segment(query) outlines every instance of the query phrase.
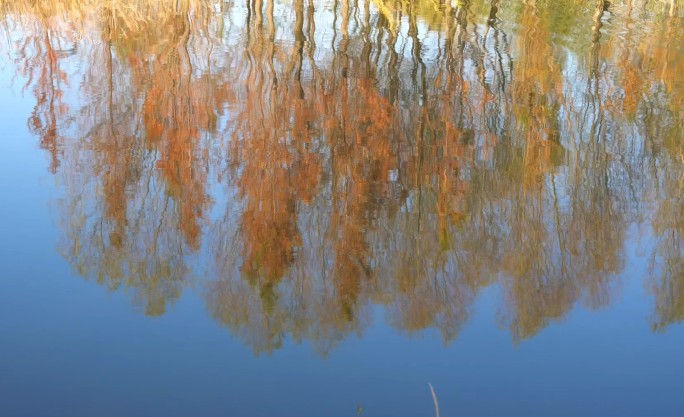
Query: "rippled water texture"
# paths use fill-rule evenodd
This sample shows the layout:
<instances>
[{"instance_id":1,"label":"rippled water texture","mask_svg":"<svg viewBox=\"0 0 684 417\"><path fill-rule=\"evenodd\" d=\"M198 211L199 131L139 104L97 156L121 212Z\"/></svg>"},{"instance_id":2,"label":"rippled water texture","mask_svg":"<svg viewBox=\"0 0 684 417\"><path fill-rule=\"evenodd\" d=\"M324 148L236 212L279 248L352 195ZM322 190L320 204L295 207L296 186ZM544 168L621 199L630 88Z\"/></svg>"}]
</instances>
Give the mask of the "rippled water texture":
<instances>
[{"instance_id":1,"label":"rippled water texture","mask_svg":"<svg viewBox=\"0 0 684 417\"><path fill-rule=\"evenodd\" d=\"M684 5L676 1L484 0L248 0L244 2L201 0L0 0L0 337L0 416L429 416L437 414L428 382L433 385L442 416L684 416L684 155Z\"/></svg>"}]
</instances>

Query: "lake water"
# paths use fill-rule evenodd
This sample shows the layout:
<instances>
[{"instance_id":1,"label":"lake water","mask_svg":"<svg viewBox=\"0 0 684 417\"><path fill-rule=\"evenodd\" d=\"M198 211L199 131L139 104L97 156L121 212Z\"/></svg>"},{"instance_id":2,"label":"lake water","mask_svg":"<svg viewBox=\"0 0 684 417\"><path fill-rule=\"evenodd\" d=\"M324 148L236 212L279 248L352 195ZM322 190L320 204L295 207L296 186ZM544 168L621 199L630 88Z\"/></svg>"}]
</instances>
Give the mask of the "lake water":
<instances>
[{"instance_id":1,"label":"lake water","mask_svg":"<svg viewBox=\"0 0 684 417\"><path fill-rule=\"evenodd\" d=\"M244 2L187 0L0 0L0 332L0 417L141 416L684 416L684 5L670 0L563 1L435 0L248 0Z\"/></svg>"}]
</instances>

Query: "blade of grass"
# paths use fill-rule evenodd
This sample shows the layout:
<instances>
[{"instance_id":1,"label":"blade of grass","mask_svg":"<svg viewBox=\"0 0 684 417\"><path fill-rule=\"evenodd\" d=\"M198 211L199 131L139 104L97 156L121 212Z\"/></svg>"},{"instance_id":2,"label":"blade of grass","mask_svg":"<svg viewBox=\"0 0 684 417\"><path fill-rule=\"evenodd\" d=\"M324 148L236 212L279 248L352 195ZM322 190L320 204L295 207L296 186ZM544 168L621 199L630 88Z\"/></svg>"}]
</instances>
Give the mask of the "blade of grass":
<instances>
[{"instance_id":1,"label":"blade of grass","mask_svg":"<svg viewBox=\"0 0 684 417\"><path fill-rule=\"evenodd\" d=\"M430 388L434 403L436 412L436 417L440 417L440 413L439 408L437 397L433 387L430 382L428 384Z\"/></svg>"}]
</instances>

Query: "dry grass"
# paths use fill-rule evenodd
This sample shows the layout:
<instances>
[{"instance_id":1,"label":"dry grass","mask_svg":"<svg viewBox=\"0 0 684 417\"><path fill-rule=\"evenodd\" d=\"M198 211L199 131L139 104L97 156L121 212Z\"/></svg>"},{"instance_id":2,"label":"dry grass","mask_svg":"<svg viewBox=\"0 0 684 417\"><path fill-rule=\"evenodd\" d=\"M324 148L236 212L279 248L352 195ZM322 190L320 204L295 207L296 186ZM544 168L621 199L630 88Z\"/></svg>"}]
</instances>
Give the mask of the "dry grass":
<instances>
[{"instance_id":1,"label":"dry grass","mask_svg":"<svg viewBox=\"0 0 684 417\"><path fill-rule=\"evenodd\" d=\"M0 0L0 11L7 19L8 15L12 20L32 19L50 20L52 19L65 21L77 27L82 27L94 14L101 22L105 20L111 27L126 30L138 30L147 24L181 12L191 12L206 8L211 4L208 0L30 0L26 1L6 0Z\"/></svg>"}]
</instances>

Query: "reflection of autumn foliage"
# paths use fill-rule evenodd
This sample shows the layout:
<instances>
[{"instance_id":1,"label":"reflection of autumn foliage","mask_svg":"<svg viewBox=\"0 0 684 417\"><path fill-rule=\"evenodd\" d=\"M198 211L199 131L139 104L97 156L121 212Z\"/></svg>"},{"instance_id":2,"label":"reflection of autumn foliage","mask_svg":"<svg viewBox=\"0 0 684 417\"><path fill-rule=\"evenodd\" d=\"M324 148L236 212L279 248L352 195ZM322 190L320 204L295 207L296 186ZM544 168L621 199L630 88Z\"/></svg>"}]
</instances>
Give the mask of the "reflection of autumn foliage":
<instances>
[{"instance_id":1,"label":"reflection of autumn foliage","mask_svg":"<svg viewBox=\"0 0 684 417\"><path fill-rule=\"evenodd\" d=\"M533 7L525 6L520 19L521 32L518 38L519 63L513 76L512 97L514 105L513 111L518 122L527 135L524 150L524 170L526 183L532 186L539 181L541 176L560 163L559 156L562 150L559 140L558 112L562 87L561 67L557 60L556 54L552 46L547 22L539 15L540 11Z\"/></svg>"},{"instance_id":2,"label":"reflection of autumn foliage","mask_svg":"<svg viewBox=\"0 0 684 417\"><path fill-rule=\"evenodd\" d=\"M48 151L51 157L50 172L55 173L60 163L60 156L63 146L60 131L64 129L69 110L67 105L63 100L63 90L67 85L67 73L60 65L61 59L70 54L69 48L72 34L68 33L62 37L58 31L56 35L50 26L41 22L37 22L21 41L17 47L18 53L18 63L21 73L28 78L27 87L31 86L36 99L36 103L29 121L29 130L40 138L40 147Z\"/></svg>"},{"instance_id":3,"label":"reflection of autumn foliage","mask_svg":"<svg viewBox=\"0 0 684 417\"><path fill-rule=\"evenodd\" d=\"M68 244L63 251L82 275L92 276L112 289L126 288L149 315L163 314L167 304L179 297L189 272L185 262L185 255L200 247L202 222L209 205L209 198L206 192L208 153L203 147L203 140L218 129L218 121L226 95L215 77L205 73L193 75L189 41L190 30L189 11L179 14L165 14L155 23L164 29L158 37L142 19L134 25L137 31L122 34L111 9L101 9L101 32L84 30L86 40L76 44L93 62L85 74L84 92L88 102L74 119L80 131L86 133L83 138L58 141L57 129L73 116L60 101L67 74L60 70L57 43L64 47L59 25L50 20L37 52L48 51L43 55L25 55L20 58L32 73L40 74L39 83L34 82L38 105L32 123L55 159L63 147L71 150L64 173L69 197L62 208L70 220L67 225ZM29 54L35 46L20 49ZM79 163L82 158L90 161L90 165Z\"/></svg>"},{"instance_id":4,"label":"reflection of autumn foliage","mask_svg":"<svg viewBox=\"0 0 684 417\"><path fill-rule=\"evenodd\" d=\"M290 96L288 89L274 89L262 99L259 89L248 96L244 103L244 110L235 118L239 125L235 132L241 139L239 159L244 160L238 185L247 203L242 218L242 228L246 241L244 256L245 273L252 278L263 280L262 284L268 287L275 285L291 265L297 249L302 243L297 224L297 208L299 204L309 201L316 187L320 173L317 155L310 151L311 141L306 119L312 117L312 111L305 107L306 103ZM293 129L288 128L287 119L295 119Z\"/></svg>"},{"instance_id":5,"label":"reflection of autumn foliage","mask_svg":"<svg viewBox=\"0 0 684 417\"><path fill-rule=\"evenodd\" d=\"M661 218L656 225L656 233L661 236L662 240L658 248L657 257L654 253L653 263L658 263L659 274L655 274L652 283L652 289L656 297L655 316L653 326L657 329L662 329L668 325L684 321L684 256L681 243L681 220L678 221L679 225L675 226L675 230L665 230L664 226L668 225L672 226L670 222L674 220L671 213L664 212L671 208L668 203L659 214L667 217ZM677 213L674 217L680 217L681 213ZM679 204L681 208L681 198Z\"/></svg>"},{"instance_id":6,"label":"reflection of autumn foliage","mask_svg":"<svg viewBox=\"0 0 684 417\"><path fill-rule=\"evenodd\" d=\"M207 157L200 148L203 133L216 131L218 125L219 111L226 98L211 75L193 76L193 65L187 50L191 27L186 15L173 16L159 31L169 37L145 46L151 49L137 51L140 55L129 56L132 64L141 63L156 50L152 65L140 65L139 83L146 86L143 105L143 117L149 146L160 151L157 166L167 184L167 189L178 205L179 226L189 246L194 249L198 248L200 240L200 222L208 206L209 199L205 191Z\"/></svg>"},{"instance_id":7,"label":"reflection of autumn foliage","mask_svg":"<svg viewBox=\"0 0 684 417\"><path fill-rule=\"evenodd\" d=\"M259 69L255 69L247 76L251 83L238 97L240 108L233 119L232 144L233 154L230 159L238 162L241 168L237 185L246 204L241 221L241 227L245 240L243 256L243 271L250 280L258 282L264 297L274 297L276 284L287 272L302 242L297 223L297 211L300 204L309 203L315 194L320 175L319 157L314 148L315 140L311 126L315 121L316 113L312 103L301 98L301 85L299 80L290 78L286 75L283 80L273 78L270 72L262 69L274 65L272 61ZM266 51L252 51L254 58L273 59Z\"/></svg>"},{"instance_id":8,"label":"reflection of autumn foliage","mask_svg":"<svg viewBox=\"0 0 684 417\"><path fill-rule=\"evenodd\" d=\"M393 154L391 125L393 110L389 103L369 86L369 81L344 78L339 80L327 106L328 115L326 135L330 141L332 157L332 212L330 232L336 256L333 276L342 312L347 319L352 319L363 282L370 277L371 271L366 234L382 200L387 193L389 173L396 168L397 159Z\"/></svg>"},{"instance_id":9,"label":"reflection of autumn foliage","mask_svg":"<svg viewBox=\"0 0 684 417\"><path fill-rule=\"evenodd\" d=\"M652 226L654 234L659 240L651 259L651 278L650 287L656 298L655 307L655 316L653 320L653 328L661 330L671 324L684 321L684 246L682 242L682 231L684 231L684 166L683 162L684 148L680 142L677 147L668 149L669 153L663 157L664 167L658 178L657 188L660 192L658 209L654 217Z\"/></svg>"},{"instance_id":10,"label":"reflection of autumn foliage","mask_svg":"<svg viewBox=\"0 0 684 417\"><path fill-rule=\"evenodd\" d=\"M56 23L64 8L15 11L32 22L16 48L21 74L27 76L37 103L29 124L65 181L63 252L80 272L113 289L125 288L148 314L162 314L188 285L188 277L215 272L204 286L209 313L259 351L278 349L286 338L314 341L323 353L350 333L362 331L371 305L384 305L390 324L410 333L437 327L447 342L456 338L482 288L498 284L504 293L502 320L517 341L531 337L581 303L595 309L609 304L620 283L628 227L650 214L638 202L649 201L655 205L653 269L657 329L682 320L681 257L677 235L681 205L682 143L682 30L670 16L644 22L650 30L615 36L603 26L606 2L557 8L545 1L514 6L485 0L443 5L386 1L326 3L326 8L296 0L285 13L273 0L212 7L185 0L166 8L138 3L127 12L113 4L84 6L80 40L72 27ZM81 108L65 100L65 87L80 88ZM88 63L71 78L64 69L70 58ZM615 16L637 20L626 4L610 6ZM500 28L497 18L512 23L511 34ZM197 257L205 264L193 270ZM66 125L78 132L67 136Z\"/></svg>"}]
</instances>

